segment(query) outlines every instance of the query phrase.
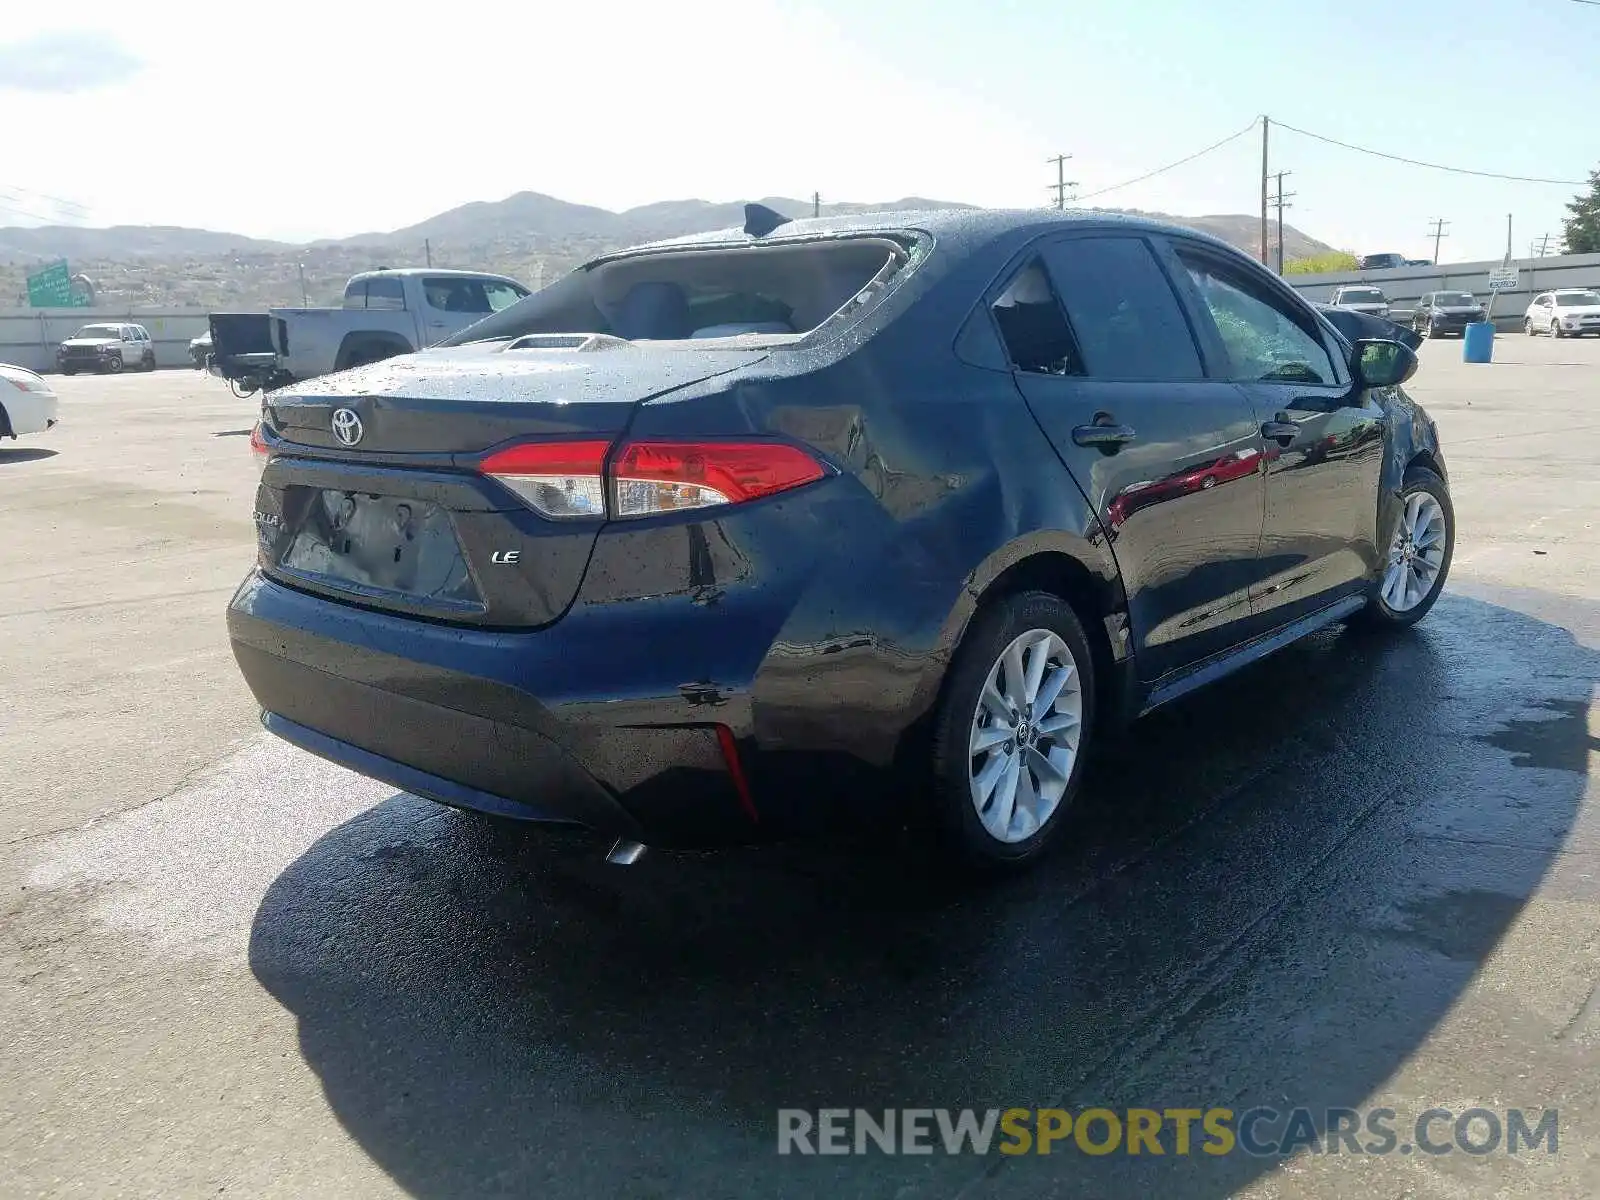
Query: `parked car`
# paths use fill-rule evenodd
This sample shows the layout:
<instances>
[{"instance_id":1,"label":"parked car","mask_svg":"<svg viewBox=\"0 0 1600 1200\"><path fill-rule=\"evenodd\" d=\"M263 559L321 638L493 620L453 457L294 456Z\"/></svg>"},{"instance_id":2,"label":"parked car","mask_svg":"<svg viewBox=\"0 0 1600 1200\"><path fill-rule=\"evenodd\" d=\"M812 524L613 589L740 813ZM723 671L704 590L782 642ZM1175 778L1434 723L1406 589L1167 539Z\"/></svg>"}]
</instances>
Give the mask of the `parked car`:
<instances>
[{"instance_id":1,"label":"parked car","mask_svg":"<svg viewBox=\"0 0 1600 1200\"><path fill-rule=\"evenodd\" d=\"M1429 338L1452 334L1464 337L1466 325L1485 320L1485 308L1472 294L1458 291L1446 291L1424 294L1413 309L1412 328L1417 333Z\"/></svg>"},{"instance_id":2,"label":"parked car","mask_svg":"<svg viewBox=\"0 0 1600 1200\"><path fill-rule=\"evenodd\" d=\"M1358 269L1366 270L1388 269L1412 265L1404 256L1396 253L1386 252L1357 257Z\"/></svg>"},{"instance_id":3,"label":"parked car","mask_svg":"<svg viewBox=\"0 0 1600 1200\"><path fill-rule=\"evenodd\" d=\"M57 425L59 417L59 400L46 380L33 371L14 365L0 364L0 439L44 432Z\"/></svg>"},{"instance_id":4,"label":"parked car","mask_svg":"<svg viewBox=\"0 0 1600 1200\"><path fill-rule=\"evenodd\" d=\"M129 366L152 371L157 367L153 342L147 329L142 325L129 323L96 323L82 326L59 345L56 356L58 370L70 376L82 370L116 374Z\"/></svg>"},{"instance_id":5,"label":"parked car","mask_svg":"<svg viewBox=\"0 0 1600 1200\"><path fill-rule=\"evenodd\" d=\"M881 818L930 820L961 861L996 868L1031 860L1061 829L1087 754L1106 731L1339 620L1404 628L1430 611L1448 572L1455 527L1436 427L1402 389L1418 359L1394 340L1347 341L1298 293L1237 249L1193 231L1103 213L993 212L876 213L789 221L752 205L746 227L608 254L431 350L269 392L262 403L257 562L227 608L232 650L270 731L316 754L445 804L525 819L579 824L618 838L612 858L631 862L644 843L691 844L776 836ZM1178 476L1185 484L1143 508L1120 499L1146 481ZM1293 450L1333 436L1344 450L1311 468Z\"/></svg>"},{"instance_id":6,"label":"parked car","mask_svg":"<svg viewBox=\"0 0 1600 1200\"><path fill-rule=\"evenodd\" d=\"M382 360L432 345L529 295L527 287L497 274L429 269L375 270L350 277L340 308L273 308L266 314L214 314L210 320L214 367L226 378L251 390L275 387Z\"/></svg>"},{"instance_id":7,"label":"parked car","mask_svg":"<svg viewBox=\"0 0 1600 1200\"><path fill-rule=\"evenodd\" d=\"M1581 337L1590 333L1600 333L1600 291L1581 289L1567 289L1543 293L1535 297L1526 310L1524 328L1525 334L1547 333L1554 338Z\"/></svg>"},{"instance_id":8,"label":"parked car","mask_svg":"<svg viewBox=\"0 0 1600 1200\"><path fill-rule=\"evenodd\" d=\"M1369 285L1347 285L1336 288L1330 302L1334 307L1343 308L1369 315L1385 318L1390 316L1390 305L1386 296L1379 288Z\"/></svg>"},{"instance_id":9,"label":"parked car","mask_svg":"<svg viewBox=\"0 0 1600 1200\"><path fill-rule=\"evenodd\" d=\"M189 340L189 355L196 369L203 370L207 368L213 348L212 336L209 331Z\"/></svg>"}]
</instances>

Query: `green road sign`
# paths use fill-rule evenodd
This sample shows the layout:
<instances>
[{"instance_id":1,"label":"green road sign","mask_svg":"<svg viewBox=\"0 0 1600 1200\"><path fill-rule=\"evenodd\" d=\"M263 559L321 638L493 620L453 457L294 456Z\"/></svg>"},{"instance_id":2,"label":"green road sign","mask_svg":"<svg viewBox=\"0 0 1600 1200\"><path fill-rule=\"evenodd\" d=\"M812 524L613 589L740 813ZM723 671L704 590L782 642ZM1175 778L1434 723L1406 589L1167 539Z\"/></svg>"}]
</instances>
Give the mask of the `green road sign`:
<instances>
[{"instance_id":1,"label":"green road sign","mask_svg":"<svg viewBox=\"0 0 1600 1200\"><path fill-rule=\"evenodd\" d=\"M74 293L71 284L71 276L66 260L61 260L45 267L33 274L28 275L26 281L29 305L33 307L50 308L83 307L87 305L88 297Z\"/></svg>"}]
</instances>

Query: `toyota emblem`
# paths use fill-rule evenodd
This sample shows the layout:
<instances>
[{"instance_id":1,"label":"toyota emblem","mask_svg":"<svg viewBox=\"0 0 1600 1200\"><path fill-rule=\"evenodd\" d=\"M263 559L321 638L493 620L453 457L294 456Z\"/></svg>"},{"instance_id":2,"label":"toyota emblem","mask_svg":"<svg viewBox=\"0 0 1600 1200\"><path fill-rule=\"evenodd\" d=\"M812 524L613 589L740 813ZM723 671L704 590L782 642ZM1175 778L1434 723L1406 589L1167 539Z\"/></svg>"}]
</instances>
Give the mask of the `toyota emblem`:
<instances>
[{"instance_id":1,"label":"toyota emblem","mask_svg":"<svg viewBox=\"0 0 1600 1200\"><path fill-rule=\"evenodd\" d=\"M338 440L345 446L354 446L360 442L364 433L363 424L357 413L350 409L341 407L335 410L332 416L332 429Z\"/></svg>"}]
</instances>

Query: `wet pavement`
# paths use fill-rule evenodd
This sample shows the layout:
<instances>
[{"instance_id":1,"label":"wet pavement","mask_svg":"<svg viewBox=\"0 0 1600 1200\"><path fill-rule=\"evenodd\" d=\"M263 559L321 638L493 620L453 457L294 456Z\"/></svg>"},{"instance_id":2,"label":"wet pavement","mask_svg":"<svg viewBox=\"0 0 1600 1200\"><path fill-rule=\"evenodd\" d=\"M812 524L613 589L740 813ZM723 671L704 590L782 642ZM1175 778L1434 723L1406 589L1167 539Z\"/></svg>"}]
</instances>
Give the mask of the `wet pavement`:
<instances>
[{"instance_id":1,"label":"wet pavement","mask_svg":"<svg viewBox=\"0 0 1600 1200\"><path fill-rule=\"evenodd\" d=\"M1514 466L1491 439L1504 381L1465 374L1432 347L1416 391L1441 422L1459 513L1476 515L1447 594L1421 627L1397 638L1329 631L1144 721L1095 759L1059 851L1024 878L975 888L931 872L915 838L688 855L652 852L630 869L605 866L595 843L479 821L355 777L250 731L248 704L219 706L211 765L160 781L158 744L94 771L150 775L148 801L54 831L28 827L5 847L0 976L0 1195L595 1196L1576 1196L1600 1193L1600 834L1595 684L1600 678L1600 580L1591 579L1595 483L1580 444L1551 448L1575 462L1562 507L1523 512L1495 480ZM778 1108L1252 1108L1394 1108L1402 1144L1426 1109L1559 1110L1558 1153L1204 1155L1089 1155L1065 1141L1049 1156L778 1156ZM163 699L145 693L126 720L148 723ZM24 802L47 785L23 772Z\"/></svg>"}]
</instances>

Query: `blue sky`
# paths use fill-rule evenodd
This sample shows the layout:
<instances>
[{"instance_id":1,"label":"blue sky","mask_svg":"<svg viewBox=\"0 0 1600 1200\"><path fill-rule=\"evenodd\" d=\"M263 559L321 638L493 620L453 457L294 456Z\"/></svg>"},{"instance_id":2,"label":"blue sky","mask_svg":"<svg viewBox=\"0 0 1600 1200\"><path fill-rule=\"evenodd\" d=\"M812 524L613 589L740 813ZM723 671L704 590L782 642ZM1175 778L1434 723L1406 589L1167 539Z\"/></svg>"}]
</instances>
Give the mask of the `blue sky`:
<instances>
[{"instance_id":1,"label":"blue sky","mask_svg":"<svg viewBox=\"0 0 1600 1200\"><path fill-rule=\"evenodd\" d=\"M1490 171L1581 181L1600 159L1600 7L1563 0L1473 0L1405 6L1368 0L1221 0L1205 5L1159 0L950 3L902 0L485 1L469 21L373 21L354 6L275 0L272 21L247 23L259 68L218 56L215 4L176 0L122 21L125 5L80 0L69 22L40 5L9 16L0 36L0 107L8 151L0 165L0 224L56 219L198 225L263 236L306 238L397 227L457 204L529 189L610 208L688 196L727 200L773 193L874 201L914 194L993 205L1045 204L1053 153L1072 153L1068 176L1094 191L1176 159L1245 126L1258 114L1391 153ZM1289 170L1290 224L1344 248L1432 257L1428 220L1448 218L1445 260L1499 256L1510 211L1518 255L1541 233L1556 234L1574 186L1500 183L1383 162L1281 130L1272 140L1272 169ZM1193 214L1257 210L1259 133L1161 177L1099 197L1095 203ZM205 129L269 157L257 179L186 155ZM139 114L147 139L108 138L89 156L65 131L101 127L110 112Z\"/></svg>"}]
</instances>

